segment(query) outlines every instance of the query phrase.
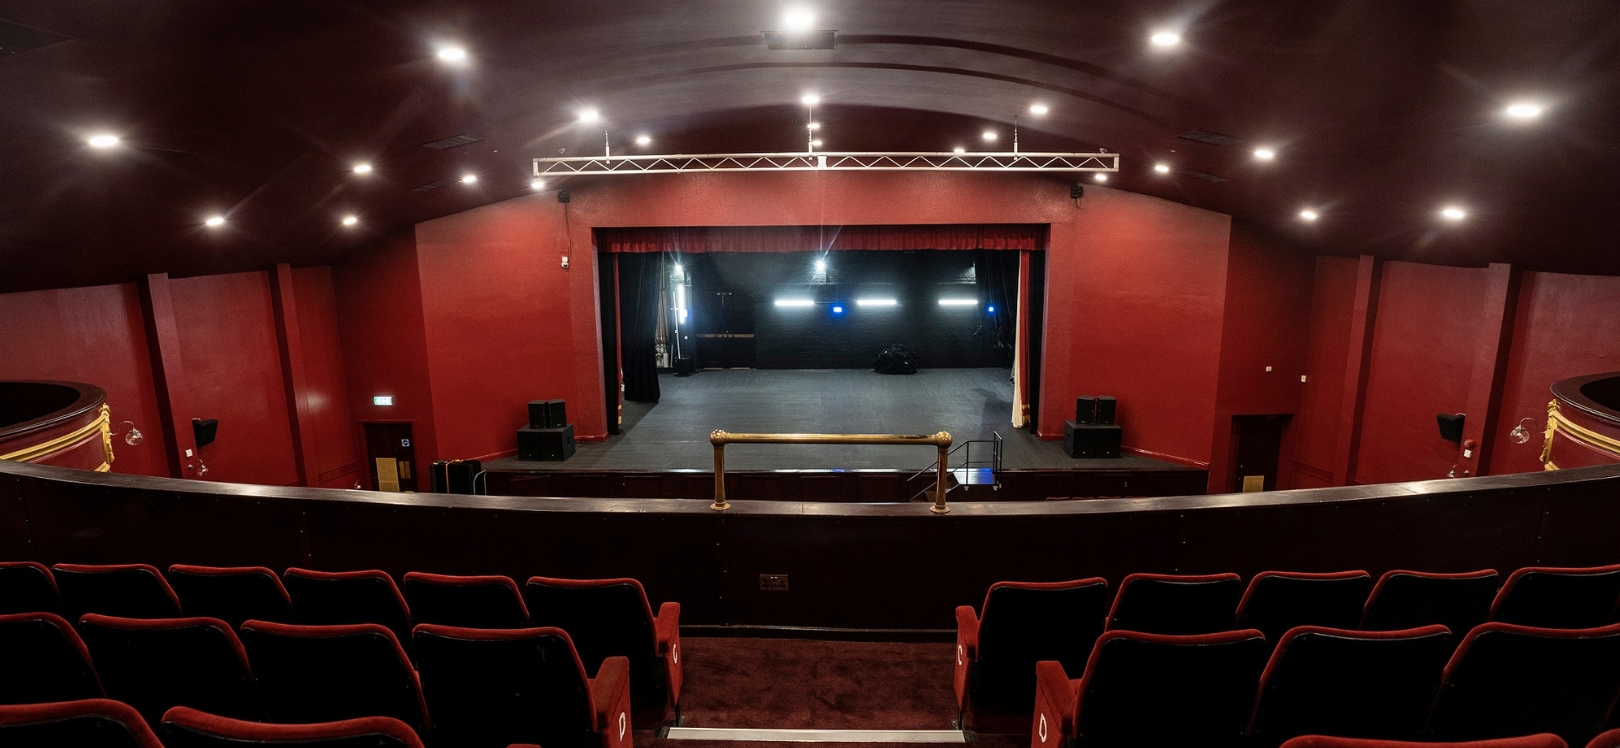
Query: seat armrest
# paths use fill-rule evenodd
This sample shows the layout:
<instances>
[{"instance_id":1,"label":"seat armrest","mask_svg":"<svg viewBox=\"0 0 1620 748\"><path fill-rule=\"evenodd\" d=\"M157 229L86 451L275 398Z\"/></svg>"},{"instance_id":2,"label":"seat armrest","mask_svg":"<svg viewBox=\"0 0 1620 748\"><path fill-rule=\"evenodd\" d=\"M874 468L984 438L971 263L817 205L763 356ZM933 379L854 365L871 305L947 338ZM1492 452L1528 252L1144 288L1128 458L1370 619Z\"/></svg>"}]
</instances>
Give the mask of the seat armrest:
<instances>
[{"instance_id":1,"label":"seat armrest","mask_svg":"<svg viewBox=\"0 0 1620 748\"><path fill-rule=\"evenodd\" d=\"M671 705L678 707L683 679L681 661L679 626L680 604L673 602L665 602L660 606L658 615L655 620L655 628L658 653L664 657L667 670Z\"/></svg>"},{"instance_id":2,"label":"seat armrest","mask_svg":"<svg viewBox=\"0 0 1620 748\"><path fill-rule=\"evenodd\" d=\"M1038 747L1043 744L1041 723L1044 714L1046 720L1045 731L1048 737L1044 745L1055 747L1060 743L1062 735L1074 735L1079 681L1070 679L1059 661L1041 661L1036 664L1036 712L1032 745Z\"/></svg>"},{"instance_id":3,"label":"seat armrest","mask_svg":"<svg viewBox=\"0 0 1620 748\"><path fill-rule=\"evenodd\" d=\"M972 664L976 660L979 628L979 621L972 606L958 606L956 610L957 626L957 643L954 682L959 711L966 712Z\"/></svg>"},{"instance_id":4,"label":"seat armrest","mask_svg":"<svg viewBox=\"0 0 1620 748\"><path fill-rule=\"evenodd\" d=\"M602 736L602 748L630 748L632 744L632 727L630 719L629 662L628 657L616 656L605 658L595 678L590 680L589 685L597 728Z\"/></svg>"}]
</instances>

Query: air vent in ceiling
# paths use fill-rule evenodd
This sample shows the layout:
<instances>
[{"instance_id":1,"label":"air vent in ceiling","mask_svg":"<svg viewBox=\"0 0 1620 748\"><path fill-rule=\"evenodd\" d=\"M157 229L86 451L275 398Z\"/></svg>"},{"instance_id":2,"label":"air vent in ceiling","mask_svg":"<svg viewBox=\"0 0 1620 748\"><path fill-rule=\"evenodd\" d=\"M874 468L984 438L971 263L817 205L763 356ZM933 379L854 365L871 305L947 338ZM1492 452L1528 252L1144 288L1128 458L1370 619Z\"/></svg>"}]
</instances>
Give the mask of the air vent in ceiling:
<instances>
[{"instance_id":1,"label":"air vent in ceiling","mask_svg":"<svg viewBox=\"0 0 1620 748\"><path fill-rule=\"evenodd\" d=\"M47 46L70 39L70 37L8 21L0 18L0 57L18 54Z\"/></svg>"},{"instance_id":2,"label":"air vent in ceiling","mask_svg":"<svg viewBox=\"0 0 1620 748\"><path fill-rule=\"evenodd\" d=\"M420 192L426 192L443 187L459 180L447 178L428 183L412 189L413 191Z\"/></svg>"},{"instance_id":3,"label":"air vent in ceiling","mask_svg":"<svg viewBox=\"0 0 1620 748\"><path fill-rule=\"evenodd\" d=\"M1177 135L1178 138L1223 147L1232 146L1243 142L1242 139L1217 133L1200 130L1194 130Z\"/></svg>"},{"instance_id":4,"label":"air vent in ceiling","mask_svg":"<svg viewBox=\"0 0 1620 748\"><path fill-rule=\"evenodd\" d=\"M790 32L784 31L764 31L763 35L768 49L775 50L830 50L835 48L836 30Z\"/></svg>"},{"instance_id":5,"label":"air vent in ceiling","mask_svg":"<svg viewBox=\"0 0 1620 748\"><path fill-rule=\"evenodd\" d=\"M1180 173L1214 183L1223 183L1231 180L1220 176L1205 172L1196 170L1184 170Z\"/></svg>"},{"instance_id":6,"label":"air vent in ceiling","mask_svg":"<svg viewBox=\"0 0 1620 748\"><path fill-rule=\"evenodd\" d=\"M423 147L431 148L441 150L446 150L467 145L474 143L481 142L481 138L465 134L462 134L423 144Z\"/></svg>"}]
</instances>

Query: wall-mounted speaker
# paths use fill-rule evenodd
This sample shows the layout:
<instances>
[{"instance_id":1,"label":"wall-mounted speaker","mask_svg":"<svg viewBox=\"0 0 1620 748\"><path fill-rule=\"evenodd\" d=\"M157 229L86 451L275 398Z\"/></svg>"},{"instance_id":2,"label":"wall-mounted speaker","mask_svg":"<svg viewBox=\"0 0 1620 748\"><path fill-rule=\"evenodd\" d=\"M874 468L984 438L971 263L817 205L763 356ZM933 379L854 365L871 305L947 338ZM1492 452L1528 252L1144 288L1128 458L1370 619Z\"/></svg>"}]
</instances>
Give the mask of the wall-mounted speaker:
<instances>
[{"instance_id":1,"label":"wall-mounted speaker","mask_svg":"<svg viewBox=\"0 0 1620 748\"><path fill-rule=\"evenodd\" d=\"M1436 415L1441 438L1456 443L1461 443L1465 419L1465 414L1459 413L1457 414L1440 414Z\"/></svg>"},{"instance_id":2,"label":"wall-mounted speaker","mask_svg":"<svg viewBox=\"0 0 1620 748\"><path fill-rule=\"evenodd\" d=\"M558 190L556 194L558 203L569 203L571 199L571 196L568 190Z\"/></svg>"},{"instance_id":3,"label":"wall-mounted speaker","mask_svg":"<svg viewBox=\"0 0 1620 748\"><path fill-rule=\"evenodd\" d=\"M218 419L203 419L193 418L192 422L196 447L200 448L214 442L217 434Z\"/></svg>"},{"instance_id":4,"label":"wall-mounted speaker","mask_svg":"<svg viewBox=\"0 0 1620 748\"><path fill-rule=\"evenodd\" d=\"M1084 189L1082 185L1076 184L1071 186L1071 190L1070 195L1072 199L1080 199L1084 193Z\"/></svg>"}]
</instances>

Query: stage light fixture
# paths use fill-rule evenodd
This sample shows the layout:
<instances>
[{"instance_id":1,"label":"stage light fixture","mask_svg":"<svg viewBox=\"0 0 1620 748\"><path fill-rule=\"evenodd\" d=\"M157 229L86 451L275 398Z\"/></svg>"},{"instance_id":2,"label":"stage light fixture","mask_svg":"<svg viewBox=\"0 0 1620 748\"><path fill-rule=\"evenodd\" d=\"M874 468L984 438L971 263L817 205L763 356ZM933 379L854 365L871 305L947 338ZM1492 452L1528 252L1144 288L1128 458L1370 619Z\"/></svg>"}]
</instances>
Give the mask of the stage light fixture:
<instances>
[{"instance_id":1,"label":"stage light fixture","mask_svg":"<svg viewBox=\"0 0 1620 748\"><path fill-rule=\"evenodd\" d=\"M1166 164L1161 163L1154 166L1154 171L1160 174L1168 174L1170 171L1170 167Z\"/></svg>"},{"instance_id":2,"label":"stage light fixture","mask_svg":"<svg viewBox=\"0 0 1620 748\"><path fill-rule=\"evenodd\" d=\"M1305 209L1299 212L1299 217L1306 222L1313 222L1317 220L1319 216L1318 212L1312 209Z\"/></svg>"},{"instance_id":3,"label":"stage light fixture","mask_svg":"<svg viewBox=\"0 0 1620 748\"><path fill-rule=\"evenodd\" d=\"M814 93L806 93L801 98L801 103L805 106L812 107L817 106L820 102L820 97Z\"/></svg>"},{"instance_id":4,"label":"stage light fixture","mask_svg":"<svg viewBox=\"0 0 1620 748\"><path fill-rule=\"evenodd\" d=\"M958 154L965 154L965 147L958 146L953 148L953 153Z\"/></svg>"},{"instance_id":5,"label":"stage light fixture","mask_svg":"<svg viewBox=\"0 0 1620 748\"><path fill-rule=\"evenodd\" d=\"M352 169L353 173L361 175L365 175L370 173L374 170L371 164L362 162L354 165Z\"/></svg>"},{"instance_id":6,"label":"stage light fixture","mask_svg":"<svg viewBox=\"0 0 1620 748\"><path fill-rule=\"evenodd\" d=\"M994 313L996 308L992 305L986 307L987 314L988 313Z\"/></svg>"},{"instance_id":7,"label":"stage light fixture","mask_svg":"<svg viewBox=\"0 0 1620 748\"><path fill-rule=\"evenodd\" d=\"M807 128L812 131L820 130L820 123L812 121L807 124Z\"/></svg>"},{"instance_id":8,"label":"stage light fixture","mask_svg":"<svg viewBox=\"0 0 1620 748\"><path fill-rule=\"evenodd\" d=\"M795 6L787 9L784 13L782 23L783 30L793 32L802 32L811 30L815 26L816 17L813 11L803 6Z\"/></svg>"},{"instance_id":9,"label":"stage light fixture","mask_svg":"<svg viewBox=\"0 0 1620 748\"><path fill-rule=\"evenodd\" d=\"M983 140L987 142L995 142L999 136L994 130L985 130L982 135Z\"/></svg>"},{"instance_id":10,"label":"stage light fixture","mask_svg":"<svg viewBox=\"0 0 1620 748\"><path fill-rule=\"evenodd\" d=\"M1032 115L1037 116L1044 116L1049 112L1049 108L1045 104L1037 103L1030 106L1029 110Z\"/></svg>"},{"instance_id":11,"label":"stage light fixture","mask_svg":"<svg viewBox=\"0 0 1620 748\"><path fill-rule=\"evenodd\" d=\"M937 301L940 306L976 306L978 302L977 299L969 298L942 298Z\"/></svg>"},{"instance_id":12,"label":"stage light fixture","mask_svg":"<svg viewBox=\"0 0 1620 748\"><path fill-rule=\"evenodd\" d=\"M588 108L578 112L578 121L583 124L589 124L601 121L601 114L599 110L594 108Z\"/></svg>"},{"instance_id":13,"label":"stage light fixture","mask_svg":"<svg viewBox=\"0 0 1620 748\"><path fill-rule=\"evenodd\" d=\"M686 299L685 284L681 283L676 285L676 300L679 322L683 323L687 320L688 314Z\"/></svg>"},{"instance_id":14,"label":"stage light fixture","mask_svg":"<svg viewBox=\"0 0 1620 748\"><path fill-rule=\"evenodd\" d=\"M92 147L100 149L106 149L114 147L120 144L121 140L119 136L110 134L98 134L92 136L87 139L87 143Z\"/></svg>"},{"instance_id":15,"label":"stage light fixture","mask_svg":"<svg viewBox=\"0 0 1620 748\"><path fill-rule=\"evenodd\" d=\"M646 146L650 144L651 140L650 136L645 134L636 136L635 143L640 146Z\"/></svg>"},{"instance_id":16,"label":"stage light fixture","mask_svg":"<svg viewBox=\"0 0 1620 748\"><path fill-rule=\"evenodd\" d=\"M458 64L465 62L468 55L465 49L459 46L443 46L438 49L436 54L439 60L449 63Z\"/></svg>"},{"instance_id":17,"label":"stage light fixture","mask_svg":"<svg viewBox=\"0 0 1620 748\"><path fill-rule=\"evenodd\" d=\"M672 274L675 279L682 279L684 276L684 269L683 265L679 263L674 263L672 270Z\"/></svg>"},{"instance_id":18,"label":"stage light fixture","mask_svg":"<svg viewBox=\"0 0 1620 748\"><path fill-rule=\"evenodd\" d=\"M1253 154L1256 159L1262 161L1269 161L1274 160L1276 154L1273 149L1261 147L1255 150Z\"/></svg>"},{"instance_id":19,"label":"stage light fixture","mask_svg":"<svg viewBox=\"0 0 1620 748\"><path fill-rule=\"evenodd\" d=\"M356 226L359 220L357 216L351 215L347 215L341 221L342 226L351 227Z\"/></svg>"},{"instance_id":20,"label":"stage light fixture","mask_svg":"<svg viewBox=\"0 0 1620 748\"><path fill-rule=\"evenodd\" d=\"M530 182L531 190L538 191L545 189L546 183L544 179L535 179Z\"/></svg>"},{"instance_id":21,"label":"stage light fixture","mask_svg":"<svg viewBox=\"0 0 1620 748\"><path fill-rule=\"evenodd\" d=\"M774 306L781 308L806 308L814 306L814 301L810 299L794 298L796 299L778 299L774 300Z\"/></svg>"},{"instance_id":22,"label":"stage light fixture","mask_svg":"<svg viewBox=\"0 0 1620 748\"><path fill-rule=\"evenodd\" d=\"M844 311L844 307L841 305L835 305L831 307L832 313L837 314L842 314Z\"/></svg>"},{"instance_id":23,"label":"stage light fixture","mask_svg":"<svg viewBox=\"0 0 1620 748\"><path fill-rule=\"evenodd\" d=\"M1533 102L1516 102L1507 106L1504 110L1504 115L1510 119L1522 122L1538 119L1544 111L1544 106Z\"/></svg>"},{"instance_id":24,"label":"stage light fixture","mask_svg":"<svg viewBox=\"0 0 1620 748\"><path fill-rule=\"evenodd\" d=\"M1456 222L1460 221L1467 217L1467 213L1464 209L1454 206L1448 206L1443 208L1440 212L1441 217L1449 221Z\"/></svg>"},{"instance_id":25,"label":"stage light fixture","mask_svg":"<svg viewBox=\"0 0 1620 748\"><path fill-rule=\"evenodd\" d=\"M857 306L866 307L892 307L897 306L897 300L893 298L863 298L856 301Z\"/></svg>"},{"instance_id":26,"label":"stage light fixture","mask_svg":"<svg viewBox=\"0 0 1620 748\"><path fill-rule=\"evenodd\" d=\"M816 273L825 273L827 270L827 261L824 259L816 259L814 265Z\"/></svg>"},{"instance_id":27,"label":"stage light fixture","mask_svg":"<svg viewBox=\"0 0 1620 748\"><path fill-rule=\"evenodd\" d=\"M478 175L469 173L462 176L460 181L464 184L469 185L476 184L478 181Z\"/></svg>"},{"instance_id":28,"label":"stage light fixture","mask_svg":"<svg viewBox=\"0 0 1620 748\"><path fill-rule=\"evenodd\" d=\"M1163 49L1167 49L1177 47L1181 42L1181 38L1179 34L1171 31L1160 31L1151 35L1150 41L1153 46Z\"/></svg>"},{"instance_id":29,"label":"stage light fixture","mask_svg":"<svg viewBox=\"0 0 1620 748\"><path fill-rule=\"evenodd\" d=\"M205 226L212 228L222 227L226 222L225 216L219 215L214 215L207 218L204 222Z\"/></svg>"},{"instance_id":30,"label":"stage light fixture","mask_svg":"<svg viewBox=\"0 0 1620 748\"><path fill-rule=\"evenodd\" d=\"M1104 183L1108 181L1108 175L1103 173L1096 173L1093 178L1095 182Z\"/></svg>"}]
</instances>

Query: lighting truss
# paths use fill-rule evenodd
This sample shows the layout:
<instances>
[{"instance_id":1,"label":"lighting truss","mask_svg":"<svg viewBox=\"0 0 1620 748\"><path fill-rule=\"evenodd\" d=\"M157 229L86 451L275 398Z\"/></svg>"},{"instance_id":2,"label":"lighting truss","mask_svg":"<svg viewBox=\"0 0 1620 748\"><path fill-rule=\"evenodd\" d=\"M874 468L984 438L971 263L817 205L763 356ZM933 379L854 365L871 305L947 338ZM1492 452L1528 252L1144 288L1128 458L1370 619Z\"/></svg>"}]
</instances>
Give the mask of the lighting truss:
<instances>
[{"instance_id":1,"label":"lighting truss","mask_svg":"<svg viewBox=\"0 0 1620 748\"><path fill-rule=\"evenodd\" d=\"M1086 153L967 153L899 152L802 152L782 153L676 155L639 155L611 157L534 158L534 176L719 172L760 171L915 171L1118 172L1120 154L1107 152Z\"/></svg>"}]
</instances>

